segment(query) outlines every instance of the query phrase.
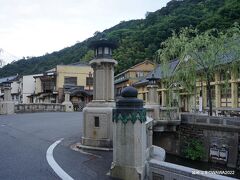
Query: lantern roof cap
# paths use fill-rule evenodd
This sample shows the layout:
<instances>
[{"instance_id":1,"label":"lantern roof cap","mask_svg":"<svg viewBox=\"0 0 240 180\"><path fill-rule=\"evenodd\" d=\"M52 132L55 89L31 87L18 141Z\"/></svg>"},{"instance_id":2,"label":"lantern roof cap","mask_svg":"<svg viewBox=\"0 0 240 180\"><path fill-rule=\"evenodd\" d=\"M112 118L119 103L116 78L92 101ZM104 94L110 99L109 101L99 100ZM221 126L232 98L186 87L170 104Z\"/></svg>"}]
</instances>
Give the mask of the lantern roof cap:
<instances>
[{"instance_id":1,"label":"lantern roof cap","mask_svg":"<svg viewBox=\"0 0 240 180\"><path fill-rule=\"evenodd\" d=\"M106 47L109 47L113 49L116 49L117 48L117 44L116 43L105 38L101 38L100 40L96 40L91 42L89 46L89 48L94 49L95 49L99 47L104 47L102 46Z\"/></svg>"},{"instance_id":2,"label":"lantern roof cap","mask_svg":"<svg viewBox=\"0 0 240 180\"><path fill-rule=\"evenodd\" d=\"M161 78L155 77L155 75L153 73L152 76L148 78L145 78L149 81L155 81L153 80L157 81Z\"/></svg>"}]
</instances>

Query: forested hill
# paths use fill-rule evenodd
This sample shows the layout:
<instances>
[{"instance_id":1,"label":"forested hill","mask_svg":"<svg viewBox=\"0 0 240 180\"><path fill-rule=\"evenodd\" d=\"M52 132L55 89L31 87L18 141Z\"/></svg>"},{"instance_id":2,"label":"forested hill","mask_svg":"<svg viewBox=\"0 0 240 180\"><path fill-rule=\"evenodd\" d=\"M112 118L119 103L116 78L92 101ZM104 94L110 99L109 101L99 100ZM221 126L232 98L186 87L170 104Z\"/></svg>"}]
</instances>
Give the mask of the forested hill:
<instances>
[{"instance_id":1,"label":"forested hill","mask_svg":"<svg viewBox=\"0 0 240 180\"><path fill-rule=\"evenodd\" d=\"M23 75L28 74L34 74L42 72L51 68L58 64L68 64L81 61L89 61L93 54L87 47L89 43L94 40L101 38L103 35L108 38L117 41L119 46L114 52L114 57L119 63L116 69L117 73L126 69L134 64L147 59L153 60L155 56L155 52L160 48L160 44L170 36L173 30L177 31L182 27L190 26L197 27L201 32L211 28L215 28L224 29L232 26L234 22L240 23L240 4L239 0L173 0L168 3L166 7L160 9L155 12L147 12L145 19L126 21L121 22L115 26L101 32L96 32L93 37L91 37L82 42L78 43L73 46L43 56L26 59L22 59L6 66L0 69L0 77L2 77L17 74Z\"/></svg>"}]
</instances>

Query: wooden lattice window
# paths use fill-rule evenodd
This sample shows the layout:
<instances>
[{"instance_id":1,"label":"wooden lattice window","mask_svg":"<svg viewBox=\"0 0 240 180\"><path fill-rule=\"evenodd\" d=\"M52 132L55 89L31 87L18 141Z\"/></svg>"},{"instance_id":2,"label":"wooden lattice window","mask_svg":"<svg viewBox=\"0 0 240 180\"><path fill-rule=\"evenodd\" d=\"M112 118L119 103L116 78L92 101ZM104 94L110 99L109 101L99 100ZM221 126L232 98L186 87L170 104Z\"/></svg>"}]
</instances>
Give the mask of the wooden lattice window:
<instances>
[{"instance_id":1,"label":"wooden lattice window","mask_svg":"<svg viewBox=\"0 0 240 180\"><path fill-rule=\"evenodd\" d=\"M53 80L46 80L42 81L43 92L52 92L54 89L55 85L55 81Z\"/></svg>"},{"instance_id":2,"label":"wooden lattice window","mask_svg":"<svg viewBox=\"0 0 240 180\"><path fill-rule=\"evenodd\" d=\"M224 107L231 107L231 84L226 84L228 85L223 84L225 85L221 85L221 106Z\"/></svg>"}]
</instances>

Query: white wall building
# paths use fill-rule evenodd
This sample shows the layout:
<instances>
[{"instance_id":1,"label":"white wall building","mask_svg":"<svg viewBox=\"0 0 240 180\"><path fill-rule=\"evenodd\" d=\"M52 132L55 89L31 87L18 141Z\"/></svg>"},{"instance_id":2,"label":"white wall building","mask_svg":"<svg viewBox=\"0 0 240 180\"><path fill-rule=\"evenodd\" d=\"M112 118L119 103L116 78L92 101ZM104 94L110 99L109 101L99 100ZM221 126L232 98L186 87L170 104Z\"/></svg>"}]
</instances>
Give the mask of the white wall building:
<instances>
[{"instance_id":1,"label":"white wall building","mask_svg":"<svg viewBox=\"0 0 240 180\"><path fill-rule=\"evenodd\" d=\"M21 91L20 86L20 81L17 79L11 83L11 89L12 101L16 104L21 103L21 99L20 95Z\"/></svg>"},{"instance_id":2,"label":"white wall building","mask_svg":"<svg viewBox=\"0 0 240 180\"><path fill-rule=\"evenodd\" d=\"M38 75L40 74L35 74L33 75L27 75L22 77L22 81L21 85L22 87L21 86L22 92L21 91L22 95L22 103L30 103L30 99L27 97L35 92L35 79L33 77Z\"/></svg>"}]
</instances>

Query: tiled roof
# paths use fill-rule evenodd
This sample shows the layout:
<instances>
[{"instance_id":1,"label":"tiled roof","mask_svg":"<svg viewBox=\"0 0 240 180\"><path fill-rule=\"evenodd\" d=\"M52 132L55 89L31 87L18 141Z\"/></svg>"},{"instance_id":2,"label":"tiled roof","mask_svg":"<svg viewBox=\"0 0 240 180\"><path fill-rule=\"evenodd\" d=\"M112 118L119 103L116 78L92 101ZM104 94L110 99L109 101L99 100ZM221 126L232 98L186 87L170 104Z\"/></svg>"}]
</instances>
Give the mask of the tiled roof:
<instances>
[{"instance_id":1,"label":"tiled roof","mask_svg":"<svg viewBox=\"0 0 240 180\"><path fill-rule=\"evenodd\" d=\"M154 73L154 77L157 78L162 79L163 77L163 65L161 64L159 64L155 69L147 74L148 75L144 77L144 78L133 84L135 86L148 83L148 82L147 78L151 78ZM168 68L170 68L169 75L170 76L171 76L179 63L179 60L173 60L169 63Z\"/></svg>"},{"instance_id":2,"label":"tiled roof","mask_svg":"<svg viewBox=\"0 0 240 180\"><path fill-rule=\"evenodd\" d=\"M5 77L0 79L0 83L11 81L15 80L18 76L19 75L15 75L13 76Z\"/></svg>"},{"instance_id":3,"label":"tiled roof","mask_svg":"<svg viewBox=\"0 0 240 180\"><path fill-rule=\"evenodd\" d=\"M162 79L163 73L163 65L159 64L157 67L146 76L142 79L134 84L134 86L142 85L143 84L147 84L148 82L147 78L153 77L152 76L153 73L154 75L154 77L161 79ZM228 52L230 53L224 53L224 54L219 56L219 62L215 65L217 66L226 64L231 63L236 60L236 54L232 52ZM174 60L169 63L169 68L172 70L168 72L170 77L174 72L174 71L179 63L179 60ZM199 70L203 69L202 67L198 67L197 70Z\"/></svg>"}]
</instances>

